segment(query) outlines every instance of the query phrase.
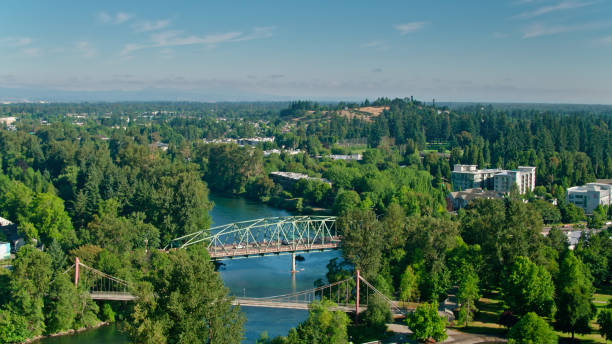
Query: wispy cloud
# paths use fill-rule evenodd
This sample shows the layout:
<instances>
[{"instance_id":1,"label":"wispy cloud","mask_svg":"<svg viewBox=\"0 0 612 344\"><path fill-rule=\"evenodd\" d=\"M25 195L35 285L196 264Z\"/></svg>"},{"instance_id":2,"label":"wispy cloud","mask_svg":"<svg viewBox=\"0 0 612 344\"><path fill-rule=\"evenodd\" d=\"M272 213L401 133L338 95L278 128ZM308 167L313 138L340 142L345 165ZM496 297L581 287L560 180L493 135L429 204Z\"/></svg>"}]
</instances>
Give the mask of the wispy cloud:
<instances>
[{"instance_id":1,"label":"wispy cloud","mask_svg":"<svg viewBox=\"0 0 612 344\"><path fill-rule=\"evenodd\" d=\"M165 28L169 26L172 20L168 19L164 19L166 20L148 21L143 21L135 23L132 27L133 27L136 32L147 32L160 30Z\"/></svg>"},{"instance_id":2,"label":"wispy cloud","mask_svg":"<svg viewBox=\"0 0 612 344\"><path fill-rule=\"evenodd\" d=\"M35 47L31 47L23 50L23 53L28 56L31 57L35 57L40 56L41 52L41 49Z\"/></svg>"},{"instance_id":3,"label":"wispy cloud","mask_svg":"<svg viewBox=\"0 0 612 344\"><path fill-rule=\"evenodd\" d=\"M273 36L274 27L257 27L247 34L239 31L205 35L204 36L192 35L185 35L183 31L177 30L172 30L155 33L150 36L151 42L143 44L133 43L126 44L121 52L121 56L126 56L135 51L150 48L159 48L194 45L203 45L213 47L220 43L246 41L265 38Z\"/></svg>"},{"instance_id":4,"label":"wispy cloud","mask_svg":"<svg viewBox=\"0 0 612 344\"><path fill-rule=\"evenodd\" d=\"M27 37L8 37L4 38L0 38L0 46L21 47L30 45L33 41L31 38Z\"/></svg>"},{"instance_id":5,"label":"wispy cloud","mask_svg":"<svg viewBox=\"0 0 612 344\"><path fill-rule=\"evenodd\" d=\"M426 24L426 22L410 22L408 23L398 24L393 27L402 35L405 35L411 33L421 30Z\"/></svg>"},{"instance_id":6,"label":"wispy cloud","mask_svg":"<svg viewBox=\"0 0 612 344\"><path fill-rule=\"evenodd\" d=\"M252 32L245 35L234 40L235 41L245 41L259 39L272 37L274 34L275 29L276 31L276 27L272 26L267 26L269 27L255 27Z\"/></svg>"},{"instance_id":7,"label":"wispy cloud","mask_svg":"<svg viewBox=\"0 0 612 344\"><path fill-rule=\"evenodd\" d=\"M97 55L97 50L87 41L80 41L75 44L75 46L76 50L80 53L82 57L91 58Z\"/></svg>"},{"instance_id":8,"label":"wispy cloud","mask_svg":"<svg viewBox=\"0 0 612 344\"><path fill-rule=\"evenodd\" d=\"M588 2L570 1L563 1L553 5L544 6L537 8L533 10L524 12L514 17L514 18L525 19L533 18L554 12L575 9L590 6L596 3L595 1Z\"/></svg>"},{"instance_id":9,"label":"wispy cloud","mask_svg":"<svg viewBox=\"0 0 612 344\"><path fill-rule=\"evenodd\" d=\"M97 17L100 22L108 24L121 24L126 22L132 18L132 15L129 14L124 12L118 12L113 15L103 11L98 13Z\"/></svg>"},{"instance_id":10,"label":"wispy cloud","mask_svg":"<svg viewBox=\"0 0 612 344\"><path fill-rule=\"evenodd\" d=\"M595 30L611 26L611 22L595 22L591 23L587 23L575 25L554 25L534 24L523 29L523 34L522 38L526 39L529 38L533 38L542 36L546 36L580 31L584 31Z\"/></svg>"}]
</instances>

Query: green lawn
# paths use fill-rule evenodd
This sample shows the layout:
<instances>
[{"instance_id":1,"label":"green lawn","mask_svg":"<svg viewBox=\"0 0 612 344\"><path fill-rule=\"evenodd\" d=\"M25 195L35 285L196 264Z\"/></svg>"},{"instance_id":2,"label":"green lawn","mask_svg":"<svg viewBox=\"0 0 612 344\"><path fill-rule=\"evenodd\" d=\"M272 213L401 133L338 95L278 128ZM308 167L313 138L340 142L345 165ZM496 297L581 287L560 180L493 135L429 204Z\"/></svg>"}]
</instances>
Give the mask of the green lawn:
<instances>
[{"instance_id":1,"label":"green lawn","mask_svg":"<svg viewBox=\"0 0 612 344\"><path fill-rule=\"evenodd\" d=\"M482 293L484 294L477 303L478 311L475 316L474 321L470 322L469 327L464 327L459 324L455 324L454 328L462 332L479 334L505 336L506 332L505 328L498 324L499 317L504 310L504 304L498 291ZM609 284L598 289L594 295L595 306L599 309L606 307L608 302L612 299L612 285ZM606 343L605 339L598 334L598 326L595 317L591 322L591 333L584 335L576 334L575 338L580 340L581 343ZM571 339L571 334L558 332L560 343L569 343Z\"/></svg>"}]
</instances>

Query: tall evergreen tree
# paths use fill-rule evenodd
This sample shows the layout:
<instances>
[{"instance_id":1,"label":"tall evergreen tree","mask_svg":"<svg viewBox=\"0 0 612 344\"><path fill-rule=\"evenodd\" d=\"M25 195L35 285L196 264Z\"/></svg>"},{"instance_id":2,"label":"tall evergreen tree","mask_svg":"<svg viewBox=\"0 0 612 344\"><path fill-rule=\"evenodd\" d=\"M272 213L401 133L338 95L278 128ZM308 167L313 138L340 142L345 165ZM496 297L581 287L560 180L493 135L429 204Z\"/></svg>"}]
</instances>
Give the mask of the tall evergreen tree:
<instances>
[{"instance_id":1,"label":"tall evergreen tree","mask_svg":"<svg viewBox=\"0 0 612 344\"><path fill-rule=\"evenodd\" d=\"M590 331L589 322L596 314L596 309L592 302L592 298L594 290L592 283L592 277L583 263L576 257L572 251L569 251L561 263L559 276L557 286L557 293L556 300L557 306L556 321L555 325L560 330L571 333L573 340L575 333L587 333Z\"/></svg>"}]
</instances>

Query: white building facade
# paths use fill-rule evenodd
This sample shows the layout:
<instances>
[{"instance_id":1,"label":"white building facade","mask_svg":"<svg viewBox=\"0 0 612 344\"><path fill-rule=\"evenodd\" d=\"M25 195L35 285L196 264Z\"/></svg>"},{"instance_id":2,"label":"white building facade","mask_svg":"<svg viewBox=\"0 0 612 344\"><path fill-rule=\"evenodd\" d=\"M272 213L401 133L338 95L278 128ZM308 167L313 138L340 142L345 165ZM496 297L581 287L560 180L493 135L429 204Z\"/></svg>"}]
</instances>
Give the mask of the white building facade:
<instances>
[{"instance_id":1,"label":"white building facade","mask_svg":"<svg viewBox=\"0 0 612 344\"><path fill-rule=\"evenodd\" d=\"M599 205L610 205L612 193L612 185L599 183L589 183L583 186L577 186L566 189L566 201L574 204L584 210L586 214L592 214L594 209Z\"/></svg>"},{"instance_id":2,"label":"white building facade","mask_svg":"<svg viewBox=\"0 0 612 344\"><path fill-rule=\"evenodd\" d=\"M533 191L535 187L535 167L520 166L515 170L489 169L478 169L476 165L468 165L456 164L451 174L451 179L454 191L465 190L475 188L479 188L491 190L502 193L506 193L510 191L513 184L516 184L520 193L522 194L528 191Z\"/></svg>"}]
</instances>

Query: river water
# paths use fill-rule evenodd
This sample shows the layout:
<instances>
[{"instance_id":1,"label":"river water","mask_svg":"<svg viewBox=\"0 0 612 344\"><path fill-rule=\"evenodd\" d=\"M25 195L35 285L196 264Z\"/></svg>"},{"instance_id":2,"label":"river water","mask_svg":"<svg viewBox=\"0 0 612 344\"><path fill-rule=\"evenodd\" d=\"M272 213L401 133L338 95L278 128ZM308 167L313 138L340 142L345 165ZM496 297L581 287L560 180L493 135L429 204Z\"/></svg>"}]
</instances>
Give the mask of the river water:
<instances>
[{"instance_id":1,"label":"river water","mask_svg":"<svg viewBox=\"0 0 612 344\"><path fill-rule=\"evenodd\" d=\"M225 265L220 268L221 277L231 293L237 296L258 297L278 295L312 288L314 281L320 278L325 279L326 265L330 259L340 256L338 252L317 252L319 253L302 254L305 258L304 262L297 262L297 268L299 272L292 276L291 271L291 256L287 255L258 258L229 260L223 261ZM245 326L245 338L242 343L254 343L261 333L265 331L271 336L286 335L289 330L307 317L307 311L241 307L247 318ZM213 222L212 226L221 225L234 222L258 218L290 215L290 212L251 202L241 198L230 198L211 194L210 199L216 204L211 212ZM40 341L39 343L50 344L98 344L107 343L128 344L128 340L112 326L102 328L69 336L49 338Z\"/></svg>"}]
</instances>

